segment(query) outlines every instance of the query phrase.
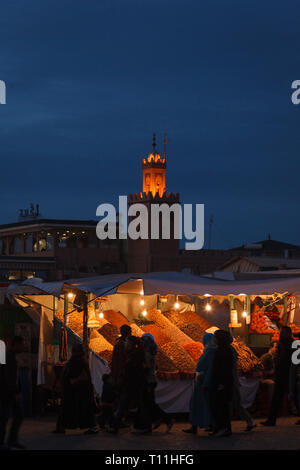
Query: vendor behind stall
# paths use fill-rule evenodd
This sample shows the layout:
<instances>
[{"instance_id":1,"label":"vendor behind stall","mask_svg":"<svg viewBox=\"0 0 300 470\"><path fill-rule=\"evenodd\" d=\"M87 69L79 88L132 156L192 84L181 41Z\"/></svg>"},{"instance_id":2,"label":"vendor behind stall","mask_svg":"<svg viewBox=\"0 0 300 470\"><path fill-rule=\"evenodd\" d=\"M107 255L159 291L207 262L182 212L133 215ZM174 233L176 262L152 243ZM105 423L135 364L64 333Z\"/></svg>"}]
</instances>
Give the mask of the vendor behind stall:
<instances>
[{"instance_id":1,"label":"vendor behind stall","mask_svg":"<svg viewBox=\"0 0 300 470\"><path fill-rule=\"evenodd\" d=\"M275 360L277 349L277 341L272 341L269 349L266 353L261 356L260 360L263 366L262 376L261 380L261 384L268 394L269 402L271 402L272 397L274 389L275 381Z\"/></svg>"},{"instance_id":2,"label":"vendor behind stall","mask_svg":"<svg viewBox=\"0 0 300 470\"><path fill-rule=\"evenodd\" d=\"M126 342L127 338L131 336L131 326L125 324L120 327L120 333L121 335L116 344L113 350L111 369L111 375L115 384L117 388L121 387L124 380L125 368L126 361L127 357Z\"/></svg>"}]
</instances>

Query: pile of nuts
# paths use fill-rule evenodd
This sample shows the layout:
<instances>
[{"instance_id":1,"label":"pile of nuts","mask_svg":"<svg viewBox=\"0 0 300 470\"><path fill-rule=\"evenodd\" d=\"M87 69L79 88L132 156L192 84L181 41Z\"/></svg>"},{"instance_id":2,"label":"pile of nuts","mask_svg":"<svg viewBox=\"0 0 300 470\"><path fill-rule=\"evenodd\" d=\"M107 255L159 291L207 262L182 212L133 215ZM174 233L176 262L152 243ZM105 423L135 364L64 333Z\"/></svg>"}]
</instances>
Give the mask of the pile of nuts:
<instances>
[{"instance_id":1,"label":"pile of nuts","mask_svg":"<svg viewBox=\"0 0 300 470\"><path fill-rule=\"evenodd\" d=\"M103 351L108 350L113 350L113 346L101 335L97 332L98 331L93 330L90 337L90 343L89 345L91 349L95 352L99 354Z\"/></svg>"},{"instance_id":2,"label":"pile of nuts","mask_svg":"<svg viewBox=\"0 0 300 470\"><path fill-rule=\"evenodd\" d=\"M159 311L155 309L150 309L148 312L147 318L155 323L159 327L163 330L165 334L175 342L182 346L187 343L190 342L190 338L185 334L178 328L173 324Z\"/></svg>"},{"instance_id":3,"label":"pile of nuts","mask_svg":"<svg viewBox=\"0 0 300 470\"><path fill-rule=\"evenodd\" d=\"M122 313L112 310L106 310L102 313L104 313L104 318L110 323L118 328L118 330L119 330L121 326L125 324L129 325L129 323L127 319Z\"/></svg>"},{"instance_id":4,"label":"pile of nuts","mask_svg":"<svg viewBox=\"0 0 300 470\"><path fill-rule=\"evenodd\" d=\"M116 343L119 336L119 331L117 327L116 326L109 323L107 323L101 327L98 331L106 340L114 346Z\"/></svg>"},{"instance_id":5,"label":"pile of nuts","mask_svg":"<svg viewBox=\"0 0 300 470\"><path fill-rule=\"evenodd\" d=\"M172 360L179 371L185 372L194 373L196 368L196 364L190 356L183 347L178 344L174 342L169 342L162 345L161 347L165 354Z\"/></svg>"},{"instance_id":6,"label":"pile of nuts","mask_svg":"<svg viewBox=\"0 0 300 470\"><path fill-rule=\"evenodd\" d=\"M165 333L163 329L154 324L150 325L148 325L143 327L143 331L146 333L150 333L154 338L156 343L159 345L163 344L169 341L170 341L170 339Z\"/></svg>"},{"instance_id":7,"label":"pile of nuts","mask_svg":"<svg viewBox=\"0 0 300 470\"><path fill-rule=\"evenodd\" d=\"M187 335L192 339L197 342L201 342L203 341L203 337L205 333L205 330L202 329L199 324L195 323L191 323L181 327L181 331L183 332Z\"/></svg>"}]
</instances>

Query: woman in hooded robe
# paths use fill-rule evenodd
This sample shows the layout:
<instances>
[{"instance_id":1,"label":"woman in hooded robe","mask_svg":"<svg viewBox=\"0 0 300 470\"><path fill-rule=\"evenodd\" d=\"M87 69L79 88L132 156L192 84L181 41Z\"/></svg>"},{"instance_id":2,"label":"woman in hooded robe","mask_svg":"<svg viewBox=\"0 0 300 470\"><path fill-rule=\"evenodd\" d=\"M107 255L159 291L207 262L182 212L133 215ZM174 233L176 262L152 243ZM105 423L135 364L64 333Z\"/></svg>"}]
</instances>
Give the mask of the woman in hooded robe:
<instances>
[{"instance_id":1,"label":"woman in hooded robe","mask_svg":"<svg viewBox=\"0 0 300 470\"><path fill-rule=\"evenodd\" d=\"M89 428L88 433L96 433L95 424L95 415L94 392L89 367L85 357L82 344L75 344L72 349L72 355L70 359L66 364L63 376L63 391L61 417L61 429Z\"/></svg>"},{"instance_id":2,"label":"woman in hooded robe","mask_svg":"<svg viewBox=\"0 0 300 470\"><path fill-rule=\"evenodd\" d=\"M145 333L141 339L143 346L145 357L146 387L140 405L140 423L137 427L141 428L136 432L149 432L152 427L152 423L154 423L153 429L157 429L162 424L167 424L166 432L170 431L174 423L172 416L161 409L155 400L155 390L157 385L156 372L156 362L157 346L154 337L149 333Z\"/></svg>"},{"instance_id":3,"label":"woman in hooded robe","mask_svg":"<svg viewBox=\"0 0 300 470\"><path fill-rule=\"evenodd\" d=\"M189 419L192 427L183 430L183 432L194 434L197 434L197 428L211 429L213 422L211 408L210 396L212 383L212 369L216 347L214 339L214 335L210 333L206 333L203 338L204 351L198 361L196 369L196 374L193 392L190 403L190 415Z\"/></svg>"}]
</instances>

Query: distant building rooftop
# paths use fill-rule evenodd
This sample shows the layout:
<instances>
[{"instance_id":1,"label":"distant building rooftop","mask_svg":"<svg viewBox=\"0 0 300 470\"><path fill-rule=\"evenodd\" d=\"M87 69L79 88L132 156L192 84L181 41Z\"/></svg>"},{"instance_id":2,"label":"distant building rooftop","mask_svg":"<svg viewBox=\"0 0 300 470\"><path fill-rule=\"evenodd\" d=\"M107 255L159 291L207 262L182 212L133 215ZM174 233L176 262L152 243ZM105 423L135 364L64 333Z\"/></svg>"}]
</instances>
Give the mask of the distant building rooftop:
<instances>
[{"instance_id":1,"label":"distant building rooftop","mask_svg":"<svg viewBox=\"0 0 300 470\"><path fill-rule=\"evenodd\" d=\"M12 228L21 228L27 226L52 225L50 226L89 226L94 227L98 222L94 220L85 220L63 219L46 219L30 219L13 223L5 224L0 225L0 230L6 230Z\"/></svg>"}]
</instances>

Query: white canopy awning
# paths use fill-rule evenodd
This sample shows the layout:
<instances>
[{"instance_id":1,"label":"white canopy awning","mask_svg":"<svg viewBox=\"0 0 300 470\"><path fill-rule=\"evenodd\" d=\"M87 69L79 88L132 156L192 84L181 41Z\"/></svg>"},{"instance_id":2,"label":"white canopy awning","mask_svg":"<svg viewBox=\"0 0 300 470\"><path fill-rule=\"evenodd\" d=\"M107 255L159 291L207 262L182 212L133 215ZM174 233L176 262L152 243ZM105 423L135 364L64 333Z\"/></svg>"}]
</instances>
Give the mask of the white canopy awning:
<instances>
[{"instance_id":1,"label":"white canopy awning","mask_svg":"<svg viewBox=\"0 0 300 470\"><path fill-rule=\"evenodd\" d=\"M117 293L122 293L126 294L131 293L139 294L143 291L145 295L161 294L186 295L203 296L207 294L214 296L239 295L243 294L248 295L270 295L274 293L282 294L287 293L294 295L300 294L300 277L243 281L223 280L217 280L174 272L163 272L144 274L139 273L129 274L120 274L99 276L91 278L85 278L56 282L44 282L39 279L33 279L27 280L18 285L11 285L8 290L8 295L21 294L26 295L40 294L43 292L51 295L60 296L63 291L64 287L68 286L89 292L97 296L110 295Z\"/></svg>"}]
</instances>

